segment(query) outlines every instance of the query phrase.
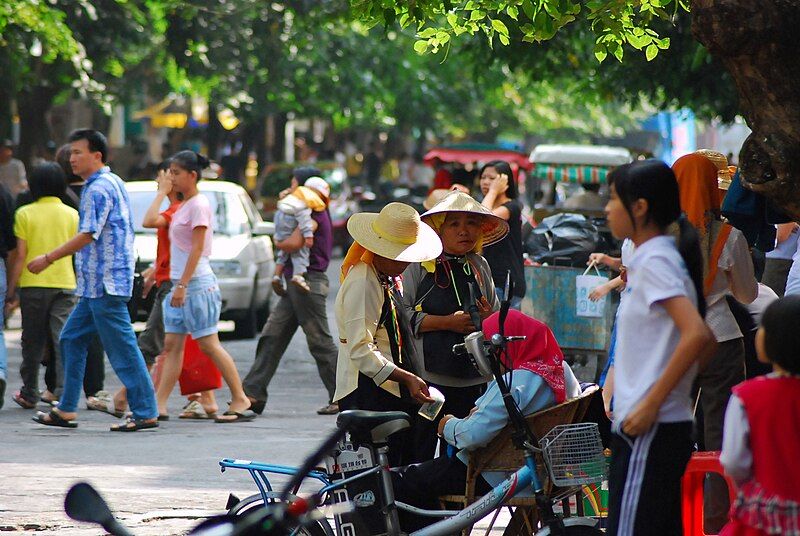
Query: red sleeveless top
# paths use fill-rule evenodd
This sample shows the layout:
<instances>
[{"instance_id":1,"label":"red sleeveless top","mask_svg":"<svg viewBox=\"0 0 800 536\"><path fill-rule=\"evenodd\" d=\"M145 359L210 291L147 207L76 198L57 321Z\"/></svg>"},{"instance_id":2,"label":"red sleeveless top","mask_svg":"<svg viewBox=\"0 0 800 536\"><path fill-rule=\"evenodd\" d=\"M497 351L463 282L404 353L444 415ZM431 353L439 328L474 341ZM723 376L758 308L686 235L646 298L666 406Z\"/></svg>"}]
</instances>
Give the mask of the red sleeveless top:
<instances>
[{"instance_id":1,"label":"red sleeveless top","mask_svg":"<svg viewBox=\"0 0 800 536\"><path fill-rule=\"evenodd\" d=\"M733 517L745 525L771 534L800 535L800 452L800 377L759 377L736 386L732 391L743 403L750 429L749 445L753 456L753 478L741 486L736 502L733 507Z\"/></svg>"}]
</instances>

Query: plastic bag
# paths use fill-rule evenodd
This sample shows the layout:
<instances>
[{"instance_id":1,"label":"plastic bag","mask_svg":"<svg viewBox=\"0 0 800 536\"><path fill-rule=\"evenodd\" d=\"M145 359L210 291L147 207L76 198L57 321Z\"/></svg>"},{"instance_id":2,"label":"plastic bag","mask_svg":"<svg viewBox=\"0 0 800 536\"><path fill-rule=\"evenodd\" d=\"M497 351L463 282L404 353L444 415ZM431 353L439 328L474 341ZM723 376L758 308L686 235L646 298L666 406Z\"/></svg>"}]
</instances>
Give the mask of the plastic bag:
<instances>
[{"instance_id":1,"label":"plastic bag","mask_svg":"<svg viewBox=\"0 0 800 536\"><path fill-rule=\"evenodd\" d=\"M550 216L542 220L530 233L525 241L525 248L531 259L537 263L553 265L584 266L592 252L599 251L600 235L596 226L580 214L561 213Z\"/></svg>"},{"instance_id":2,"label":"plastic bag","mask_svg":"<svg viewBox=\"0 0 800 536\"><path fill-rule=\"evenodd\" d=\"M576 315L580 317L601 318L605 310L607 295L596 301L589 300L589 294L598 286L607 283L609 279L600 275L594 262L586 270L583 275L576 276ZM597 275L586 275L593 267Z\"/></svg>"},{"instance_id":3,"label":"plastic bag","mask_svg":"<svg viewBox=\"0 0 800 536\"><path fill-rule=\"evenodd\" d=\"M181 395L187 395L220 388L222 385L222 378L221 373L217 368L211 359L202 352L198 344L192 337L187 335L185 343L183 364L181 373L179 379Z\"/></svg>"}]
</instances>

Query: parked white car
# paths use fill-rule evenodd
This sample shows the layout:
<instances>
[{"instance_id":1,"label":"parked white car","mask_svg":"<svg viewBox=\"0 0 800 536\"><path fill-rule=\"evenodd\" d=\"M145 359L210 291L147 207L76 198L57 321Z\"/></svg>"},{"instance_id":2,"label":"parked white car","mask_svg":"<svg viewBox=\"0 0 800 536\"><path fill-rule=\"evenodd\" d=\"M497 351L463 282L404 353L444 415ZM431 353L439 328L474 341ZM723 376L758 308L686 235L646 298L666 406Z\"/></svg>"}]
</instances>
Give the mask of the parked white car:
<instances>
[{"instance_id":1,"label":"parked white car","mask_svg":"<svg viewBox=\"0 0 800 536\"><path fill-rule=\"evenodd\" d=\"M219 282L222 300L221 319L235 321L235 336L243 338L253 338L260 330L268 317L271 292L271 281L274 271L274 258L272 242L269 236L274 232L274 223L264 222L246 191L238 185L230 182L211 180L204 180L199 183L199 191L209 199L214 216L214 235L210 262ZM130 199L135 229L135 246L137 258L137 272L151 265L155 258L157 242L155 230L142 227L143 218L155 195L156 181L135 181L125 183ZM147 300L142 307L148 311L152 300ZM165 198L162 210L166 208L168 202Z\"/></svg>"}]
</instances>

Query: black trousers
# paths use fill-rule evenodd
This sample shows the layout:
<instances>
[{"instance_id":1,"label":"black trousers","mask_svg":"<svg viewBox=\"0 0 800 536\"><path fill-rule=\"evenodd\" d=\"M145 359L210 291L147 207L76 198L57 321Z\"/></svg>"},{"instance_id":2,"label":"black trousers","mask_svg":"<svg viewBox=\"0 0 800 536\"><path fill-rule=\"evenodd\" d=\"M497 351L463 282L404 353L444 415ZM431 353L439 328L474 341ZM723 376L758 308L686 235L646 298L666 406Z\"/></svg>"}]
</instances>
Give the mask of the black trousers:
<instances>
[{"instance_id":1,"label":"black trousers","mask_svg":"<svg viewBox=\"0 0 800 536\"><path fill-rule=\"evenodd\" d=\"M436 447L440 441L437 435L438 423L444 415L451 414L458 418L465 418L475 406L475 401L481 396L485 389L485 384L465 387L451 387L429 384L442 392L445 397L445 402L436 419L432 421L419 417L414 428L414 442L416 447L415 459L419 462L432 459L436 453Z\"/></svg>"},{"instance_id":2,"label":"black trousers","mask_svg":"<svg viewBox=\"0 0 800 536\"><path fill-rule=\"evenodd\" d=\"M105 369L104 350L101 342L99 336L95 335L89 345L88 350L86 366L86 371L84 377L84 392L86 397L93 396L99 391L104 390ZM49 365L53 362L49 358L52 354L53 349L50 347L47 352L48 357L44 380L47 389L55 394L57 387L56 367Z\"/></svg>"},{"instance_id":3,"label":"black trousers","mask_svg":"<svg viewBox=\"0 0 800 536\"><path fill-rule=\"evenodd\" d=\"M358 386L356 390L339 400L339 406L342 411L356 409L374 411L403 411L409 415L411 427L405 430L392 434L388 439L390 466L395 467L406 465L420 461L416 457L416 448L414 442L415 426L421 418L416 414L420 406L414 402L397 397L375 384L372 379L363 374L359 374Z\"/></svg>"},{"instance_id":4,"label":"black trousers","mask_svg":"<svg viewBox=\"0 0 800 536\"><path fill-rule=\"evenodd\" d=\"M431 460L418 464L411 465L392 473L396 500L419 508L432 510L439 509L438 496L452 494L463 494L465 490L467 467L461 460L456 457L440 456ZM400 510L401 527L407 532L417 530L440 520L442 518L419 516ZM476 483L476 494L480 496L490 492L491 486L480 476Z\"/></svg>"},{"instance_id":5,"label":"black trousers","mask_svg":"<svg viewBox=\"0 0 800 536\"><path fill-rule=\"evenodd\" d=\"M613 536L674 536L682 534L681 498L681 480L692 452L692 422L657 423L645 434L633 438L626 435L614 434L612 438L612 459L609 480L609 524L606 534Z\"/></svg>"}]
</instances>

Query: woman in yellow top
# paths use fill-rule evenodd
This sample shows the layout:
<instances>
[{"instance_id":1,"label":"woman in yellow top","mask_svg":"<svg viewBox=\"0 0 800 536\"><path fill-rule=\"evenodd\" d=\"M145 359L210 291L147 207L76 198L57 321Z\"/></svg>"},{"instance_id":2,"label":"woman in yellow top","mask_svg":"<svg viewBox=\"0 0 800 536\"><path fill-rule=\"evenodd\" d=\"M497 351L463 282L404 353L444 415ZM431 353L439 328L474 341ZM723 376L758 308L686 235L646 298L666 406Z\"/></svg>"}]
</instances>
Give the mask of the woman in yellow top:
<instances>
[{"instance_id":1,"label":"woman in yellow top","mask_svg":"<svg viewBox=\"0 0 800 536\"><path fill-rule=\"evenodd\" d=\"M385 411L398 410L408 412L413 417L421 403L432 402L426 383L412 372L414 345L409 322L403 307L400 275L410 263L427 261L437 258L442 250L441 241L434 231L420 220L419 214L410 206L399 203L388 203L379 214L369 213L354 214L348 221L348 230L355 241L343 261L341 286L336 298L335 309L340 345L337 364L336 392L334 398L342 410L353 409ZM406 438L411 431L407 430L389 437L390 463L396 465L413 463L413 443Z\"/></svg>"},{"instance_id":2,"label":"woman in yellow top","mask_svg":"<svg viewBox=\"0 0 800 536\"><path fill-rule=\"evenodd\" d=\"M22 333L21 337L22 359L20 369L23 385L11 398L24 409L34 409L40 398L39 387L40 364L48 346L53 348L48 366L55 370L55 387L48 397L60 397L63 384L63 366L59 341L60 331L78 299L73 295L77 283L70 255L53 262L51 268L41 273L33 274L25 266L34 258L47 252L74 236L78 227L78 212L61 201L67 187L65 174L57 163L48 162L35 167L29 178L30 191L34 202L20 208L15 214L14 233L17 238L17 255L10 269L7 301L13 304L17 299L21 307L22 321Z\"/></svg>"}]
</instances>

